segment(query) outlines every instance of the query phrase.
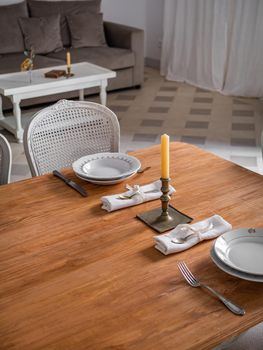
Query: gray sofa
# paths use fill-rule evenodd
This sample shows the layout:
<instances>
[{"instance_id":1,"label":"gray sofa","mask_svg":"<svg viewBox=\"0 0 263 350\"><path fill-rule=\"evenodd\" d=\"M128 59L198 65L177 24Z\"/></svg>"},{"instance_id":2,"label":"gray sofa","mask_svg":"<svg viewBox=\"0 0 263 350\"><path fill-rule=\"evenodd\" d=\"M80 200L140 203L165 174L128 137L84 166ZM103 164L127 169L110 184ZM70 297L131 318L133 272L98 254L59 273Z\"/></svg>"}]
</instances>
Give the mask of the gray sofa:
<instances>
[{"instance_id":1,"label":"gray sofa","mask_svg":"<svg viewBox=\"0 0 263 350\"><path fill-rule=\"evenodd\" d=\"M34 61L34 69L61 65L66 63L66 50L70 50L71 54L72 63L87 61L116 71L118 77L109 80L108 91L124 88L137 87L143 83L144 59L144 34L143 30L109 22L103 22L106 45L90 47L82 47L74 48L70 46L65 46L60 50L43 54L36 54ZM19 23L19 18L24 17L42 17L46 16L50 13L59 13L63 44L68 42L64 40L63 35L66 29L70 33L66 27L65 16L68 10L76 14L84 9L78 6L85 6L84 3L94 4L100 8L100 0L70 1L51 1L45 2L46 6L42 8L44 1L38 1L29 0L21 3L7 6L0 6L0 74L20 71L20 66L25 57L23 50L25 50L24 38ZM24 100L21 105L24 106L47 102L52 102L62 98L70 98L78 96L76 92L66 93L68 94L53 95L39 98ZM3 108L5 109L13 107L7 98L3 98ZM85 95L99 91L93 88L85 91ZM31 6L33 3L33 16Z\"/></svg>"}]
</instances>

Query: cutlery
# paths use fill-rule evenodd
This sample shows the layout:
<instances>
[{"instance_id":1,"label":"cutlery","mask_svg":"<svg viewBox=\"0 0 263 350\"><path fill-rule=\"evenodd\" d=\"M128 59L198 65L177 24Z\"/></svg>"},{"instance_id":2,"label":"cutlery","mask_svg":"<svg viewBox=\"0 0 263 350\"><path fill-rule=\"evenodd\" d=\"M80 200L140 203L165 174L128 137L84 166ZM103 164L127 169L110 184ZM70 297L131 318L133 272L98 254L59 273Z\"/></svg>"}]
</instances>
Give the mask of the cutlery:
<instances>
[{"instance_id":1,"label":"cutlery","mask_svg":"<svg viewBox=\"0 0 263 350\"><path fill-rule=\"evenodd\" d=\"M148 167L141 168L136 172L140 174L141 173L143 173L151 168L151 166L146 166Z\"/></svg>"},{"instance_id":2,"label":"cutlery","mask_svg":"<svg viewBox=\"0 0 263 350\"><path fill-rule=\"evenodd\" d=\"M177 263L178 267L183 276L190 286L195 287L201 287L205 288L215 295L230 311L237 315L241 315L242 317L245 313L245 310L241 307L231 301L223 296L223 295L212 288L205 284L200 282L199 279L194 276L189 269L186 264L182 261L181 261Z\"/></svg>"},{"instance_id":3,"label":"cutlery","mask_svg":"<svg viewBox=\"0 0 263 350\"><path fill-rule=\"evenodd\" d=\"M81 186L74 182L70 179L64 176L63 174L56 170L54 170L53 173L53 175L61 179L62 180L69 186L81 194L82 196L87 197L88 194L87 193Z\"/></svg>"},{"instance_id":4,"label":"cutlery","mask_svg":"<svg viewBox=\"0 0 263 350\"><path fill-rule=\"evenodd\" d=\"M124 200L128 199L132 199L132 198L139 193L136 193L138 192L134 193L130 195L122 195L122 194L118 196L118 199Z\"/></svg>"},{"instance_id":5,"label":"cutlery","mask_svg":"<svg viewBox=\"0 0 263 350\"><path fill-rule=\"evenodd\" d=\"M182 227L181 230L188 230L193 231L187 235L183 238L175 237L170 241L173 243L178 244L182 244L186 242L188 238L197 234L198 233L204 233L213 228L213 224L211 223L209 223L209 225L202 229L197 230L193 228L187 224L186 223L185 227Z\"/></svg>"},{"instance_id":6,"label":"cutlery","mask_svg":"<svg viewBox=\"0 0 263 350\"><path fill-rule=\"evenodd\" d=\"M134 193L130 195L122 195L122 194L118 196L118 199L124 200L131 199L136 195L139 193L137 192ZM158 190L154 190L152 191L147 191L143 193L155 193L160 191Z\"/></svg>"}]
</instances>

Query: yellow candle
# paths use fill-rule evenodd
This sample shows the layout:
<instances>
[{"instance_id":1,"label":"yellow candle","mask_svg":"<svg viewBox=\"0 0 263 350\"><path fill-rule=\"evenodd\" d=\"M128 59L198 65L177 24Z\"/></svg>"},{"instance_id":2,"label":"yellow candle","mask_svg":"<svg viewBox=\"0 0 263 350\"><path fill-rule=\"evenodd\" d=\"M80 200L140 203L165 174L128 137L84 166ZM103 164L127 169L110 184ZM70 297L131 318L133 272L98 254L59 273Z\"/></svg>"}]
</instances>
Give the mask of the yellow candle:
<instances>
[{"instance_id":1,"label":"yellow candle","mask_svg":"<svg viewBox=\"0 0 263 350\"><path fill-rule=\"evenodd\" d=\"M163 134L161 137L161 177L164 178L169 178L169 137L167 134Z\"/></svg>"},{"instance_id":2,"label":"yellow candle","mask_svg":"<svg viewBox=\"0 0 263 350\"><path fill-rule=\"evenodd\" d=\"M66 56L67 62L67 66L70 66L71 64L71 56L70 52L67 52Z\"/></svg>"}]
</instances>

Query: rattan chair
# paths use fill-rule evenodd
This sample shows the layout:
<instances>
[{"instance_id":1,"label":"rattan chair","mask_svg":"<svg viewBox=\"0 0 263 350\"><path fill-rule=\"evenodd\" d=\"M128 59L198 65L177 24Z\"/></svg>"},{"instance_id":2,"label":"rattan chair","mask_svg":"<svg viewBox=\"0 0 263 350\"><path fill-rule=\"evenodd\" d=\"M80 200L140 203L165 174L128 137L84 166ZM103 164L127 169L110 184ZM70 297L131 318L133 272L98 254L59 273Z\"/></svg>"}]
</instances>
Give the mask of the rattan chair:
<instances>
[{"instance_id":1,"label":"rattan chair","mask_svg":"<svg viewBox=\"0 0 263 350\"><path fill-rule=\"evenodd\" d=\"M10 182L11 167L12 159L12 153L11 148L7 140L4 136L0 134L0 185L2 185L6 184Z\"/></svg>"},{"instance_id":2,"label":"rattan chair","mask_svg":"<svg viewBox=\"0 0 263 350\"><path fill-rule=\"evenodd\" d=\"M72 163L79 158L85 155L104 152L119 152L120 132L118 120L115 114L105 106L95 103L83 101L75 101L61 100L55 104L40 111L35 114L27 126L24 133L24 143L25 153L28 161L32 176L37 176L52 172L54 169L58 170L67 167L71 167Z\"/></svg>"}]
</instances>

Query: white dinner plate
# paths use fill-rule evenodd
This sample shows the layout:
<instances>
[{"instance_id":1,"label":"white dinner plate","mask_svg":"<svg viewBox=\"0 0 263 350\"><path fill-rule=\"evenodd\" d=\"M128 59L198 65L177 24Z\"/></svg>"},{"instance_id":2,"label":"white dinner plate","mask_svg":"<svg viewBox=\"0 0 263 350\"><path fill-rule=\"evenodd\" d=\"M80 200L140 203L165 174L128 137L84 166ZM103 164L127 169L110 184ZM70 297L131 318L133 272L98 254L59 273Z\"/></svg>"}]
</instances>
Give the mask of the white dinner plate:
<instances>
[{"instance_id":1,"label":"white dinner plate","mask_svg":"<svg viewBox=\"0 0 263 350\"><path fill-rule=\"evenodd\" d=\"M227 232L218 237L215 242L214 246L214 250L217 256L223 263L236 270L255 275L263 276L263 229L250 229L244 228Z\"/></svg>"},{"instance_id":2,"label":"white dinner plate","mask_svg":"<svg viewBox=\"0 0 263 350\"><path fill-rule=\"evenodd\" d=\"M263 276L252 274L246 273L232 268L222 262L218 257L214 250L214 244L210 252L210 256L212 260L215 264L220 269L226 273L235 277L246 280L256 282L262 282L263 284Z\"/></svg>"},{"instance_id":3,"label":"white dinner plate","mask_svg":"<svg viewBox=\"0 0 263 350\"><path fill-rule=\"evenodd\" d=\"M83 177L76 173L76 176L83 180L94 184L101 185L112 185L117 184L130 178L136 174L137 173L134 173L124 178L117 179L111 180L100 180L88 179L90 178Z\"/></svg>"},{"instance_id":4,"label":"white dinner plate","mask_svg":"<svg viewBox=\"0 0 263 350\"><path fill-rule=\"evenodd\" d=\"M94 180L111 181L118 180L116 179L126 178L131 175L136 173L141 167L140 161L136 158L123 153L116 153L99 153L85 156L75 161L72 166L75 173L83 177Z\"/></svg>"},{"instance_id":5,"label":"white dinner plate","mask_svg":"<svg viewBox=\"0 0 263 350\"><path fill-rule=\"evenodd\" d=\"M124 179L129 178L137 173L137 171L133 173L131 173L131 174L120 177L116 177L118 178L113 177L109 179L105 178L95 178L87 176L82 175L84 174L78 174L76 171L75 174L78 175L84 179L88 181L90 180L101 181L108 182L106 181L111 181L120 180L120 182L126 180Z\"/></svg>"}]
</instances>

